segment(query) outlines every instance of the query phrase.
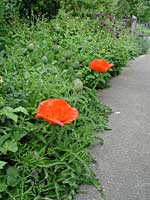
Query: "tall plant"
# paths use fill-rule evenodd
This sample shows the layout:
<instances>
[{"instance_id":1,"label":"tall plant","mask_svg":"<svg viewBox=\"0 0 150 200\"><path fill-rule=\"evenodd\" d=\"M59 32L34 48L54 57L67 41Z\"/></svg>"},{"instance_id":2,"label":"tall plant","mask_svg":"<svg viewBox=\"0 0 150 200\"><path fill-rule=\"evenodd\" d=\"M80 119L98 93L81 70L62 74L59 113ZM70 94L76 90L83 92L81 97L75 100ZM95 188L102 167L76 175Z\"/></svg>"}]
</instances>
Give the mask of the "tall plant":
<instances>
[{"instance_id":1,"label":"tall plant","mask_svg":"<svg viewBox=\"0 0 150 200\"><path fill-rule=\"evenodd\" d=\"M61 7L65 8L67 11L71 11L75 14L80 15L87 15L88 13L103 12L111 12L111 13L113 12L114 4L115 1L111 0L92 0L94 1L88 0L60 0L61 4Z\"/></svg>"},{"instance_id":2,"label":"tall plant","mask_svg":"<svg viewBox=\"0 0 150 200\"><path fill-rule=\"evenodd\" d=\"M118 0L116 3L116 12L118 16L131 15L135 15L142 21L149 21L150 19L150 11L149 13L150 2L147 0L124 0L120 1Z\"/></svg>"}]
</instances>

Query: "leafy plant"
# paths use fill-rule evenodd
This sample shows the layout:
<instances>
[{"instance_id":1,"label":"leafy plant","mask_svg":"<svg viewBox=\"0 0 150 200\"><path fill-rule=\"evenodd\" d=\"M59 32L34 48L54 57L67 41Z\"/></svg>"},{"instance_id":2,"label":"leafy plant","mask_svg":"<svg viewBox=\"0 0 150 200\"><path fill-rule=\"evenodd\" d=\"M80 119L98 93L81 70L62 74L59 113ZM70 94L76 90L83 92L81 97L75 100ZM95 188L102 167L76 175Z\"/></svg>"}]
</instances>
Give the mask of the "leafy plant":
<instances>
[{"instance_id":1,"label":"leafy plant","mask_svg":"<svg viewBox=\"0 0 150 200\"><path fill-rule=\"evenodd\" d=\"M108 80L113 76L118 75L131 57L139 54L139 48L134 39L127 34L126 28L125 33L116 38L115 32L112 33L108 32L108 27L100 28L101 19L97 18L86 18L74 17L69 13L65 13L64 10L60 10L56 18L49 22L46 20L37 20L36 24L32 23L28 24L17 22L13 23L13 28L9 34L10 43L6 45L4 50L0 52L1 63L0 74L2 78L0 80L0 88L1 92L0 101L0 123L1 121L0 133L0 199L6 199L27 200L47 198L61 200L70 200L74 198L75 192L82 183L92 184L102 191L101 187L90 167L90 163L95 162L87 150L88 146L96 142L103 145L103 139L96 136L94 132L107 130L108 115L111 111L111 109L99 101L94 87L103 88L108 86ZM61 127L57 125L49 124L41 119L37 120L35 118L36 110L39 102L49 98L63 98L73 107L77 109L79 113L78 119L72 123ZM89 71L89 63L96 58L104 58L114 65L112 69L106 73L100 74ZM107 21L108 25L112 24Z\"/></svg>"}]
</instances>

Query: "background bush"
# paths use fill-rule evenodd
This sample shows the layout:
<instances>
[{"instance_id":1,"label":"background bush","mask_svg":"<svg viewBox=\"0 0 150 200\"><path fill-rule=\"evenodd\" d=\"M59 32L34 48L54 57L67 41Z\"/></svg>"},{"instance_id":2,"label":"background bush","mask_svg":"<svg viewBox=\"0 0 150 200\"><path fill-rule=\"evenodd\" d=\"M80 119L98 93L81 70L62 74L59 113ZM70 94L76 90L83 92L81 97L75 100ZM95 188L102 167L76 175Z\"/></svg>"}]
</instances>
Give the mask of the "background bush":
<instances>
[{"instance_id":1,"label":"background bush","mask_svg":"<svg viewBox=\"0 0 150 200\"><path fill-rule=\"evenodd\" d=\"M149 10L150 4L150 2L146 0L121 0L123 1L115 0L116 1L110 0L92 0L94 1L86 0L48 0L50 1L42 0L5 0L0 3L1 5L4 4L3 9L5 14L5 18L7 21L11 19L15 16L20 16L26 18L30 18L42 17L42 14L43 15L50 19L55 16L58 12L58 10L62 8L66 10L67 11L71 11L73 15L84 16L90 16L96 13L97 12L102 12L114 14L120 18L120 17L136 15L137 16L139 21L142 22L149 22L150 18Z\"/></svg>"},{"instance_id":2,"label":"background bush","mask_svg":"<svg viewBox=\"0 0 150 200\"><path fill-rule=\"evenodd\" d=\"M149 22L150 20L150 14L149 9L150 5L150 1L144 0L125 0L119 1L120 0L116 1L116 14L119 16L123 16L127 15L127 16L129 15L130 16L134 15L138 17L138 21L139 20L143 22Z\"/></svg>"}]
</instances>

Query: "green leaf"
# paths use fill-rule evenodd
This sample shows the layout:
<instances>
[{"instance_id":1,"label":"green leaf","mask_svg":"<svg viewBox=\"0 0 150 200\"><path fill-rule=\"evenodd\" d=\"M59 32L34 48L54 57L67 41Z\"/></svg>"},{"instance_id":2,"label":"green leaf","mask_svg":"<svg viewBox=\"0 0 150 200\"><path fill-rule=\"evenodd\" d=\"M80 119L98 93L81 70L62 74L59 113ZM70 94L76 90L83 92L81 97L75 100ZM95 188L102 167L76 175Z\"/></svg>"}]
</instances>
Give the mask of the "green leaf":
<instances>
[{"instance_id":1,"label":"green leaf","mask_svg":"<svg viewBox=\"0 0 150 200\"><path fill-rule=\"evenodd\" d=\"M16 108L15 107L14 112L21 112L25 114L26 115L28 115L28 112L24 107L20 106Z\"/></svg>"},{"instance_id":2,"label":"green leaf","mask_svg":"<svg viewBox=\"0 0 150 200\"><path fill-rule=\"evenodd\" d=\"M7 176L7 185L12 186L16 186L18 183L18 173L16 167L9 167L7 170L6 174Z\"/></svg>"},{"instance_id":3,"label":"green leaf","mask_svg":"<svg viewBox=\"0 0 150 200\"><path fill-rule=\"evenodd\" d=\"M7 188L7 185L4 183L0 183L0 193L3 192L5 192Z\"/></svg>"},{"instance_id":4,"label":"green leaf","mask_svg":"<svg viewBox=\"0 0 150 200\"><path fill-rule=\"evenodd\" d=\"M4 108L0 110L0 115L4 115L8 118L13 120L13 121L17 123L18 117L19 116L14 113L16 112L21 112L25 114L26 115L28 115L28 113L26 109L24 107L20 106L14 109L10 107L6 106L8 107L4 107Z\"/></svg>"},{"instance_id":5,"label":"green leaf","mask_svg":"<svg viewBox=\"0 0 150 200\"><path fill-rule=\"evenodd\" d=\"M17 143L14 141L6 141L2 147L0 147L0 151L4 154L8 153L6 152L9 151L14 152L15 153L18 149Z\"/></svg>"},{"instance_id":6,"label":"green leaf","mask_svg":"<svg viewBox=\"0 0 150 200\"><path fill-rule=\"evenodd\" d=\"M10 107L4 107L4 108L0 110L0 115L4 115L8 118L12 119L13 121L17 123L18 117L15 113L14 115L14 109Z\"/></svg>"},{"instance_id":7,"label":"green leaf","mask_svg":"<svg viewBox=\"0 0 150 200\"><path fill-rule=\"evenodd\" d=\"M11 134L8 134L0 136L0 149L2 145L3 146L4 143L7 139L8 141L8 137L9 139Z\"/></svg>"},{"instance_id":8,"label":"green leaf","mask_svg":"<svg viewBox=\"0 0 150 200\"><path fill-rule=\"evenodd\" d=\"M0 169L3 169L4 165L5 167L6 162L2 161L0 161Z\"/></svg>"},{"instance_id":9,"label":"green leaf","mask_svg":"<svg viewBox=\"0 0 150 200\"><path fill-rule=\"evenodd\" d=\"M24 136L28 134L28 132L22 131L14 131L12 135L11 134L11 138L15 140L16 142L23 138Z\"/></svg>"}]
</instances>

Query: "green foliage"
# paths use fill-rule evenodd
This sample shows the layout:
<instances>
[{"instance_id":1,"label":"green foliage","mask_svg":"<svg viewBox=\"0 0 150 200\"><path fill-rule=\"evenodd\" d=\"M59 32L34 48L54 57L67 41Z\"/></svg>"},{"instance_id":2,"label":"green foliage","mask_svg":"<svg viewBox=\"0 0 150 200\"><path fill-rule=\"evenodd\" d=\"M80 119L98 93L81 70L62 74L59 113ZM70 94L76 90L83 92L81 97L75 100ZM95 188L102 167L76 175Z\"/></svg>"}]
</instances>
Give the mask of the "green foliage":
<instances>
[{"instance_id":1,"label":"green foliage","mask_svg":"<svg viewBox=\"0 0 150 200\"><path fill-rule=\"evenodd\" d=\"M147 53L148 50L150 46L150 42L149 39L145 38L138 38L140 37L136 38L136 43L137 41L139 51L139 55L141 55Z\"/></svg>"},{"instance_id":2,"label":"green foliage","mask_svg":"<svg viewBox=\"0 0 150 200\"><path fill-rule=\"evenodd\" d=\"M91 162L94 162L87 150L88 146L96 142L103 144L103 139L96 136L94 133L100 130L107 130L108 114L112 110L99 102L94 87L103 88L108 86L108 80L113 76L119 74L130 58L139 54L139 47L135 42L135 38L129 37L126 28L123 34L117 39L115 30L111 33L108 31L111 24L106 20L108 26L101 28L101 19L73 17L60 9L58 16L50 22L37 20L37 23L29 25L17 22L9 34L11 44L5 45L5 50L1 51L0 86L1 93L0 100L0 198L4 199L27 200L47 198L61 200L69 200L73 199L75 192L81 183L93 184L99 189L102 189L89 166ZM55 125L51 125L41 120L36 120L35 115L38 104L43 100L50 98L64 98L69 104L77 109L79 113L78 119L72 123L62 127ZM91 60L96 58L104 58L115 65L106 73L97 73L89 70L89 65Z\"/></svg>"},{"instance_id":3,"label":"green foliage","mask_svg":"<svg viewBox=\"0 0 150 200\"><path fill-rule=\"evenodd\" d=\"M6 38L5 40L6 36L5 33L6 35L6 30L4 16L4 12L3 11L4 7L4 3L2 2L0 2L0 51L4 48L6 40ZM5 39L4 37L5 34Z\"/></svg>"},{"instance_id":4,"label":"green foliage","mask_svg":"<svg viewBox=\"0 0 150 200\"><path fill-rule=\"evenodd\" d=\"M137 24L136 31L139 36L147 37L150 36L150 24L149 23L146 23L142 24Z\"/></svg>"},{"instance_id":5,"label":"green foliage","mask_svg":"<svg viewBox=\"0 0 150 200\"><path fill-rule=\"evenodd\" d=\"M25 19L34 19L34 21L37 17L40 18L44 15L45 16L50 19L57 14L59 7L60 9L59 0L48 0L50 1L42 0L34 0L36 1L28 0L5 0L0 3L0 10L2 7L2 11L4 16L5 21L9 23L15 19L13 18L23 17L25 21Z\"/></svg>"},{"instance_id":6,"label":"green foliage","mask_svg":"<svg viewBox=\"0 0 150 200\"><path fill-rule=\"evenodd\" d=\"M59 0L48 0L50 1L42 0L35 1L29 0L18 0L19 4L19 12L21 16L26 17L30 17L30 18L34 16L38 17L42 17L40 16L44 15L50 19L51 18L56 15L60 6L59 4Z\"/></svg>"},{"instance_id":7,"label":"green foliage","mask_svg":"<svg viewBox=\"0 0 150 200\"><path fill-rule=\"evenodd\" d=\"M11 40L10 42L9 33L11 29L11 25L7 22L9 22L11 18L11 21L14 16L14 14L13 10L9 10L9 8L12 6L8 5L6 7L6 1L1 1L0 4L0 51L4 49L5 49L5 45L8 44L10 44ZM1 61L0 64L1 66Z\"/></svg>"},{"instance_id":8,"label":"green foliage","mask_svg":"<svg viewBox=\"0 0 150 200\"><path fill-rule=\"evenodd\" d=\"M149 13L150 2L147 0L124 0L120 1L118 0L116 5L116 9L117 15L122 16L129 15L129 16L133 15L137 16L139 20L145 22L149 22L150 18L150 11Z\"/></svg>"},{"instance_id":9,"label":"green foliage","mask_svg":"<svg viewBox=\"0 0 150 200\"><path fill-rule=\"evenodd\" d=\"M72 14L80 16L91 16L97 12L100 12L113 13L114 3L114 1L112 0L92 0L94 1L88 0L61 0L61 8L62 6L65 10L73 12L72 13Z\"/></svg>"},{"instance_id":10,"label":"green foliage","mask_svg":"<svg viewBox=\"0 0 150 200\"><path fill-rule=\"evenodd\" d=\"M100 190L100 186L89 166L92 159L86 149L92 143L98 141L101 145L104 140L95 136L94 132L107 129L107 116L110 109L100 103L97 98L95 90L88 88L78 80L78 83L73 82L76 78L76 74L80 68L90 61L88 57L88 52L83 53L84 57L78 60L81 46L86 44L85 35L89 30L80 27L86 27L88 22L68 17L68 15L64 15L61 20L61 16L50 23L44 21L40 21L35 25L29 27L19 24L12 30L11 37L12 44L6 46L6 50L1 52L2 67L0 71L3 78L1 88L2 99L1 102L2 106L0 112L1 128L0 143L0 166L1 170L0 177L1 189L0 191L2 199L36 199L40 198L61 199L73 199L76 190L81 183L95 184ZM47 98L65 98L69 104L78 109L79 113L79 117L77 121L64 127L48 124L42 120L35 120L35 114L38 103ZM80 88L76 86L74 84L80 84ZM83 39L83 44L80 43Z\"/></svg>"},{"instance_id":11,"label":"green foliage","mask_svg":"<svg viewBox=\"0 0 150 200\"><path fill-rule=\"evenodd\" d=\"M0 169L3 169L4 165L5 167L6 162L2 161L0 161Z\"/></svg>"},{"instance_id":12,"label":"green foliage","mask_svg":"<svg viewBox=\"0 0 150 200\"><path fill-rule=\"evenodd\" d=\"M2 12L3 17L5 21L5 22L10 23L15 17L19 16L19 13L17 5L18 5L19 1L18 0L18 4L16 0L4 0L6 1L2 1L0 4L0 5Z\"/></svg>"}]
</instances>

